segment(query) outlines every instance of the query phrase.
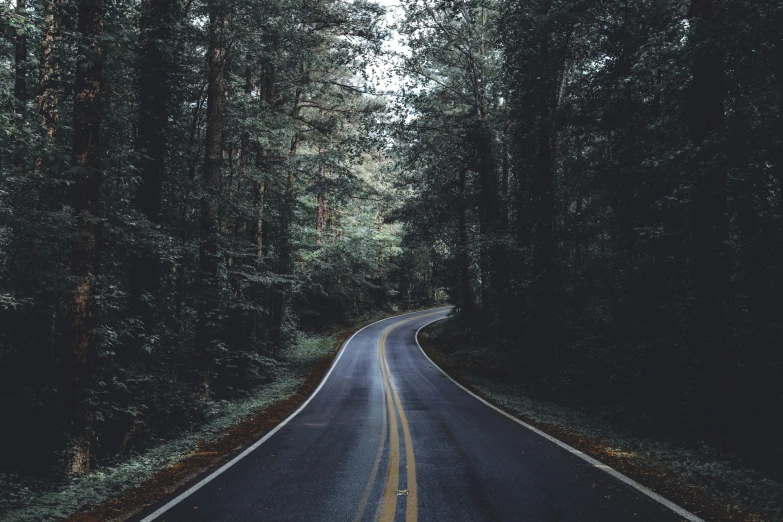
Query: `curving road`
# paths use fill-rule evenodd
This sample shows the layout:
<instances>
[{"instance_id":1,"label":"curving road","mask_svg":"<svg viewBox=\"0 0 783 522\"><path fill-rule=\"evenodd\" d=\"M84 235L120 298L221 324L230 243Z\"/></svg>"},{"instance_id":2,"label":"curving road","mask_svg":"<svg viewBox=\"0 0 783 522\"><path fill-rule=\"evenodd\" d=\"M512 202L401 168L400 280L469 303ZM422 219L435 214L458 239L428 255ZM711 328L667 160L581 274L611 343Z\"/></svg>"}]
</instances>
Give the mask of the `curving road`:
<instances>
[{"instance_id":1,"label":"curving road","mask_svg":"<svg viewBox=\"0 0 783 522\"><path fill-rule=\"evenodd\" d=\"M448 307L386 319L364 328L347 341L321 387L297 413L227 465L189 489L156 505L137 517L145 522L204 521L385 521L526 521L531 522L694 521L699 519L651 493L643 493L630 481L571 449L523 425L470 395L447 377L420 350L414 337L423 325L445 317Z\"/></svg>"}]
</instances>

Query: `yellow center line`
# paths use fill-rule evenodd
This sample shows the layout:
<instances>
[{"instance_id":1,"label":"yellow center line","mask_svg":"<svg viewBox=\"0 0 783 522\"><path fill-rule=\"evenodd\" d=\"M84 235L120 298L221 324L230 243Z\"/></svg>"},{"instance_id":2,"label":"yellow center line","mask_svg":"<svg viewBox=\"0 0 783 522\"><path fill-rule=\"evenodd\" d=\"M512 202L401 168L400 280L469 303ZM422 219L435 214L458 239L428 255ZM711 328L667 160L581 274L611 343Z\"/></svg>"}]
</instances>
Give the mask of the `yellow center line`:
<instances>
[{"instance_id":1,"label":"yellow center line","mask_svg":"<svg viewBox=\"0 0 783 522\"><path fill-rule=\"evenodd\" d=\"M384 400L383 405L382 430L379 443L379 446L371 473L359 506L354 517L354 522L360 522L367 505L379 468L387 436L387 410L386 403Z\"/></svg>"},{"instance_id":2,"label":"yellow center line","mask_svg":"<svg viewBox=\"0 0 783 522\"><path fill-rule=\"evenodd\" d=\"M392 388L400 417L400 422L403 428L404 439L406 448L407 482L408 492L406 503L406 522L417 522L417 513L418 503L417 488L416 467L412 441L407 418L402 407L396 387L392 383Z\"/></svg>"},{"instance_id":3,"label":"yellow center line","mask_svg":"<svg viewBox=\"0 0 783 522\"><path fill-rule=\"evenodd\" d=\"M382 499L381 514L380 512L379 522L393 522L395 517L397 500L397 489L399 481L399 464L400 458L399 437L397 425L397 419L391 394L389 389L388 374L384 364L385 356L385 341L390 329L383 333L379 342L381 355L381 369L384 379L384 385L390 424L390 441L389 464L384 493Z\"/></svg>"},{"instance_id":4,"label":"yellow center line","mask_svg":"<svg viewBox=\"0 0 783 522\"><path fill-rule=\"evenodd\" d=\"M352 522L360 522L363 515L377 475L387 435L387 417L389 429L389 465L383 493L379 518L379 522L393 522L396 514L399 480L400 452L400 440L397 422L397 412L399 412L405 446L407 474L406 479L408 490L406 502L406 522L417 522L418 497L415 458L409 426L397 389L392 380L386 355L386 341L390 332L408 322L437 314L441 312L433 312L397 322L383 331L379 339L378 348L379 364L384 387L384 406L382 430L377 454L370 476L354 518Z\"/></svg>"},{"instance_id":5,"label":"yellow center line","mask_svg":"<svg viewBox=\"0 0 783 522\"><path fill-rule=\"evenodd\" d=\"M383 376L391 428L390 433L390 461L379 520L381 522L393 522L395 517L397 501L397 492L399 484L399 435L397 431L397 420L394 405L399 414L403 432L405 447L407 473L406 478L408 491L406 502L406 522L417 522L418 502L416 468L414 450L408 422L397 389L392 380L386 355L386 341L390 332L405 323L434 315L440 312L434 312L401 321L387 328L382 334L379 340L379 355L381 370ZM393 392L394 403L391 401Z\"/></svg>"}]
</instances>

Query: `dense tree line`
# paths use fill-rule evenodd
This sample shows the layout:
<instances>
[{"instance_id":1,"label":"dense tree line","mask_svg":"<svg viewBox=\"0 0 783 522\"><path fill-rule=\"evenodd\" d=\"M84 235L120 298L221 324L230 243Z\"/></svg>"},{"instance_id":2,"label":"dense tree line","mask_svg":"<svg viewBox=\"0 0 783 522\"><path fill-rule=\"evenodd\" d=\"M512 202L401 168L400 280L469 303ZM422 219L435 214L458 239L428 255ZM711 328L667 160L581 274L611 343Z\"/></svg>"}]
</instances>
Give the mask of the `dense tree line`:
<instances>
[{"instance_id":1,"label":"dense tree line","mask_svg":"<svg viewBox=\"0 0 783 522\"><path fill-rule=\"evenodd\" d=\"M751 450L779 463L783 430L783 300L783 10L778 4L720 0L476 0L449 2L405 0L398 30L409 47L399 58L404 84L394 105L368 93L367 64L381 53L383 9L366 0L19 0L0 4L0 408L3 418L0 458L11 467L74 476L198 423L211 401L235 397L262 384L298 333L395 304L418 305L446 289L461 323L502 357L505 375L544 394L630 413L648 432L677 433L733 447L753 439ZM34 455L15 450L32 437L42 442Z\"/></svg>"},{"instance_id":2,"label":"dense tree line","mask_svg":"<svg viewBox=\"0 0 783 522\"><path fill-rule=\"evenodd\" d=\"M20 0L0 5L0 306L0 409L3 413L2 461L12 468L73 476L198 423L211 401L234 397L263 383L299 330L313 329L380 309L401 298L409 284L399 268L417 261L400 253L398 224L384 221L396 198L380 133L374 128L385 105L379 97L366 95L365 63L374 57L384 36L379 6L363 1L304 0L284 3L266 0ZM35 453L17 451L29 439L40 442Z\"/></svg>"},{"instance_id":3,"label":"dense tree line","mask_svg":"<svg viewBox=\"0 0 783 522\"><path fill-rule=\"evenodd\" d=\"M610 405L640 420L647 432L693 437L764 456L766 463L780 462L783 344L783 176L783 11L779 3L730 0L500 0L457 2L410 0L400 27L412 49L401 67L409 78L398 131L409 190L407 244L431 246L436 279L450 290L462 322L502 353L509 378L527 382L540 392L586 405Z\"/></svg>"}]
</instances>

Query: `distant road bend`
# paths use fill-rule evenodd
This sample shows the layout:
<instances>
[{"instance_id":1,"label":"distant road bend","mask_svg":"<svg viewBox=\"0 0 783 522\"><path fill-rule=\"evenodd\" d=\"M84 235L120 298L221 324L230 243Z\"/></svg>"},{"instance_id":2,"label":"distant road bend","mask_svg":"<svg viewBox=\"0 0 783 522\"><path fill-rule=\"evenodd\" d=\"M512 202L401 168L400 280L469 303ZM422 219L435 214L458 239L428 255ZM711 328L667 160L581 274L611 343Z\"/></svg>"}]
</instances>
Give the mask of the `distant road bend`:
<instances>
[{"instance_id":1,"label":"distant road bend","mask_svg":"<svg viewBox=\"0 0 783 522\"><path fill-rule=\"evenodd\" d=\"M363 328L347 341L320 387L303 407L246 451L198 483L146 510L136 520L165 522L272 521L379 521L383 522L450 521L604 522L617 521L696 521L700 519L588 457L494 409L453 382L423 354L416 341L416 333L425 325L447 316L448 307L385 319Z\"/></svg>"}]
</instances>

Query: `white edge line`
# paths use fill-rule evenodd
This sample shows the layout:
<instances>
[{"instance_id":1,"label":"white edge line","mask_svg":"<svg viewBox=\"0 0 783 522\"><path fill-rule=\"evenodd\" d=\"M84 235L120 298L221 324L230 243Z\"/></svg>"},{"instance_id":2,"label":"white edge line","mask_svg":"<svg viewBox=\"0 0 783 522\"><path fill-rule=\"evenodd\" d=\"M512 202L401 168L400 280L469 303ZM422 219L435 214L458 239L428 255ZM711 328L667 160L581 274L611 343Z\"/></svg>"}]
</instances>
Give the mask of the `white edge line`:
<instances>
[{"instance_id":1,"label":"white edge line","mask_svg":"<svg viewBox=\"0 0 783 522\"><path fill-rule=\"evenodd\" d=\"M317 387L303 404L288 417L241 453L226 463L218 469L140 521L141 522L151 522L164 513L197 491L259 447L295 417L309 404L322 388L345 351L346 347L355 336L365 329L383 321L417 313L439 309L434 309L415 311L391 317L387 317L366 325L354 333L348 340L344 342L339 352L333 361L330 368Z\"/></svg>"},{"instance_id":2,"label":"white edge line","mask_svg":"<svg viewBox=\"0 0 783 522\"><path fill-rule=\"evenodd\" d=\"M452 382L464 391L484 404L508 418L546 439L617 479L678 514L691 522L705 522L704 520L621 473L580 451L527 423L500 409L474 393L456 381L441 368L425 353L418 340L419 332L425 327L435 322L445 319L444 317L429 322L421 326L415 335L415 340L420 350L430 363Z\"/></svg>"}]
</instances>

